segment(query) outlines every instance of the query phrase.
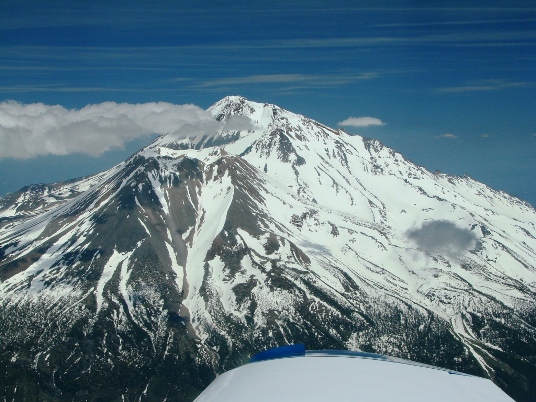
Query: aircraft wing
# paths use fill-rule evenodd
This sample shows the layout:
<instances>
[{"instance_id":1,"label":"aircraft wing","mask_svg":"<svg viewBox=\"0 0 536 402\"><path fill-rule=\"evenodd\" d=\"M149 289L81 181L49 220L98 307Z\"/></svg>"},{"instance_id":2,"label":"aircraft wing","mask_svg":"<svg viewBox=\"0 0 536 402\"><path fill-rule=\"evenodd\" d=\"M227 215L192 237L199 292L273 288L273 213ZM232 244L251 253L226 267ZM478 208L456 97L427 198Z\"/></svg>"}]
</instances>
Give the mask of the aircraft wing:
<instances>
[{"instance_id":1,"label":"aircraft wing","mask_svg":"<svg viewBox=\"0 0 536 402\"><path fill-rule=\"evenodd\" d=\"M253 356L249 363L218 376L194 402L289 401L345 401L382 402L389 401L428 402L433 401L510 402L514 401L491 381L487 379L387 356L362 352L342 351L305 351L304 345L291 345L286 347L271 349Z\"/></svg>"}]
</instances>

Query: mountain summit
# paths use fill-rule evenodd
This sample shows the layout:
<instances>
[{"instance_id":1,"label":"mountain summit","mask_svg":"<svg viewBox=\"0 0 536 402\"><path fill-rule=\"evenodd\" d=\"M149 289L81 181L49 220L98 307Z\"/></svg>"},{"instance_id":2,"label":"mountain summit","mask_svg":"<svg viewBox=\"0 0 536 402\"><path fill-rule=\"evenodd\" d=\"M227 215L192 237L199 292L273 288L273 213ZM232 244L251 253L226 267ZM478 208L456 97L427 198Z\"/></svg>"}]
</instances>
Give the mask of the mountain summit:
<instances>
[{"instance_id":1,"label":"mountain summit","mask_svg":"<svg viewBox=\"0 0 536 402\"><path fill-rule=\"evenodd\" d=\"M98 175L56 184L30 186L0 200L0 358L7 371L0 381L4 399L29 400L191 400L219 373L243 363L252 354L265 348L304 342L309 349L351 349L392 355L491 378L517 401L536 399L536 211L529 204L468 178L431 173L378 142L336 130L276 106L235 96L224 98L208 109L214 116L216 129L166 134L115 167Z\"/></svg>"}]
</instances>

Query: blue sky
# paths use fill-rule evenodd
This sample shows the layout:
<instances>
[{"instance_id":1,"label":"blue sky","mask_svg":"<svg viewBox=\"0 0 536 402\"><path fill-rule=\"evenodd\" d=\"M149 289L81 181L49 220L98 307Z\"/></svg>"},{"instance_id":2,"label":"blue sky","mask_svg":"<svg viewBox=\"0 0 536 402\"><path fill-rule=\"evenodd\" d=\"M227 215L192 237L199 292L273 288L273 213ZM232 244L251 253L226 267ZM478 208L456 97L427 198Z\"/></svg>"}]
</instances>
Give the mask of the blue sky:
<instances>
[{"instance_id":1,"label":"blue sky","mask_svg":"<svg viewBox=\"0 0 536 402\"><path fill-rule=\"evenodd\" d=\"M204 109L226 95L242 95L254 101L274 103L334 127L350 117L374 117L385 124L345 128L350 132L378 139L429 170L470 176L494 188L504 190L536 205L536 4L532 1L441 2L405 1L175 1L2 1L0 8L0 102L16 101L20 108L37 103L60 105L67 110L108 102L139 104L165 102L176 105L193 104ZM8 139L0 134L0 194L14 191L24 185L68 179L104 170L136 151L149 140L145 136L124 137L109 150L87 155L75 147L66 149L63 155L10 153L10 147L18 147L14 131Z\"/></svg>"}]
</instances>

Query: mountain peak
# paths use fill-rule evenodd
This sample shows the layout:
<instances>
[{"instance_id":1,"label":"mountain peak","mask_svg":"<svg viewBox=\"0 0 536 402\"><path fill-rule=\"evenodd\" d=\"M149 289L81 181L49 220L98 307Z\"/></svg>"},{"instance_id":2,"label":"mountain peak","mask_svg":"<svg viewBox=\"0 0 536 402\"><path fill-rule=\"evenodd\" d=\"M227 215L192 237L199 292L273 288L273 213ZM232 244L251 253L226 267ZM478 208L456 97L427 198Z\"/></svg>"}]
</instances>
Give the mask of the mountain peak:
<instances>
[{"instance_id":1,"label":"mountain peak","mask_svg":"<svg viewBox=\"0 0 536 402\"><path fill-rule=\"evenodd\" d=\"M273 121L280 113L283 109L276 105L267 103L262 103L251 101L244 97L240 96L227 96L208 108L208 111L212 113L218 121L226 121L232 116L241 116L246 117L255 122L257 126L263 127ZM292 112L284 111L290 113Z\"/></svg>"},{"instance_id":2,"label":"mountain peak","mask_svg":"<svg viewBox=\"0 0 536 402\"><path fill-rule=\"evenodd\" d=\"M265 136L269 136L279 130L291 132L302 131L304 126L321 125L303 116L291 112L273 104L254 102L240 96L226 96L207 109L208 113L212 114L216 121L211 120L203 127L197 129L193 126L189 132L173 132L162 136L145 149L156 150L158 146L174 150L203 149L225 146L247 137L246 141L241 141L239 147L230 153L240 154L255 141Z\"/></svg>"},{"instance_id":3,"label":"mountain peak","mask_svg":"<svg viewBox=\"0 0 536 402\"><path fill-rule=\"evenodd\" d=\"M212 112L216 116L220 114L231 115L231 114L244 115L252 112L252 110L262 107L262 104L255 102L250 101L244 97L236 95L227 96L218 101L208 108L208 111Z\"/></svg>"},{"instance_id":4,"label":"mountain peak","mask_svg":"<svg viewBox=\"0 0 536 402\"><path fill-rule=\"evenodd\" d=\"M222 121L233 115L248 116L255 112L258 108L263 106L260 103L252 102L241 96L227 96L225 97L208 108L208 111L212 113L218 121Z\"/></svg>"}]
</instances>

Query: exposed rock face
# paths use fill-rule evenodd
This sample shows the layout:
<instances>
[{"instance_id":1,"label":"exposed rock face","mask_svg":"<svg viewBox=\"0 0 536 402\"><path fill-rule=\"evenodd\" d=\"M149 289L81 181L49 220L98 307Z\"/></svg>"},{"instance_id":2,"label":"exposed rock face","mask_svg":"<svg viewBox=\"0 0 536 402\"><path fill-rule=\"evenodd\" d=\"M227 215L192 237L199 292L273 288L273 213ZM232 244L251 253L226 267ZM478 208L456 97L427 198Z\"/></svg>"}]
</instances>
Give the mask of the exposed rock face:
<instances>
[{"instance_id":1,"label":"exposed rock face","mask_svg":"<svg viewBox=\"0 0 536 402\"><path fill-rule=\"evenodd\" d=\"M0 394L7 400L192 400L217 374L245 362L251 354L268 347L301 342L311 349L355 349L392 355L490 377L516 400L536 400L536 212L530 205L469 178L430 173L378 142L348 135L272 105L251 102L239 97L228 97L209 108L218 121L249 118L255 127L247 131L221 131L184 139L164 135L126 161L100 175L47 186L33 186L0 200L0 367L7 367L0 377Z\"/></svg>"}]
</instances>

